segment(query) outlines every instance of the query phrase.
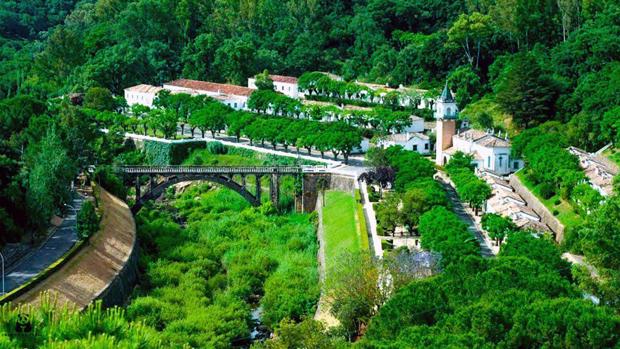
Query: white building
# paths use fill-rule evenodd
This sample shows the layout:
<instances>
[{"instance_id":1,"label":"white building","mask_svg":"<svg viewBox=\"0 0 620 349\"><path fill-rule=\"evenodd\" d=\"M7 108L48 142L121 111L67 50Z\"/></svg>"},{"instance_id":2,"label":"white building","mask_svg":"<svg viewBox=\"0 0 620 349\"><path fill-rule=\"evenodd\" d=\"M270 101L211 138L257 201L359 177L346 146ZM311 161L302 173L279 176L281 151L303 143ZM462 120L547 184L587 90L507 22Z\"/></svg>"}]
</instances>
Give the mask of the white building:
<instances>
[{"instance_id":1,"label":"white building","mask_svg":"<svg viewBox=\"0 0 620 349\"><path fill-rule=\"evenodd\" d=\"M295 77L286 76L278 75L268 75L273 82L274 86L274 90L292 98L298 99L299 97L303 97L303 93L299 91L298 84L298 79ZM257 89L256 84L256 78L248 78L248 87L252 89Z\"/></svg>"},{"instance_id":2,"label":"white building","mask_svg":"<svg viewBox=\"0 0 620 349\"><path fill-rule=\"evenodd\" d=\"M162 88L169 91L172 93L187 93L193 95L207 95L237 110L246 110L249 97L255 90L247 87L233 85L185 79L180 79L171 82L165 83Z\"/></svg>"},{"instance_id":3,"label":"white building","mask_svg":"<svg viewBox=\"0 0 620 349\"><path fill-rule=\"evenodd\" d=\"M396 146L402 146L404 150L415 151L421 154L428 154L432 151L430 140L428 136L422 133L416 132L408 133L394 134L387 136L376 143L379 146L385 147Z\"/></svg>"},{"instance_id":4,"label":"white building","mask_svg":"<svg viewBox=\"0 0 620 349\"><path fill-rule=\"evenodd\" d=\"M470 129L456 131L456 119L458 115L458 108L453 96L446 83L443 92L435 104L436 131L437 135L436 154L436 164L445 165L453 154L459 151L473 156L473 162L478 169L490 172L499 175L505 175L514 172L523 167L523 160L511 158L511 145L506 136L502 138L500 134L496 135L492 132Z\"/></svg>"},{"instance_id":5,"label":"white building","mask_svg":"<svg viewBox=\"0 0 620 349\"><path fill-rule=\"evenodd\" d=\"M124 96L127 102L128 106L132 107L130 106L137 104L143 105L151 108L153 107L153 103L157 95L164 88L145 84L138 85L124 89Z\"/></svg>"},{"instance_id":6,"label":"white building","mask_svg":"<svg viewBox=\"0 0 620 349\"><path fill-rule=\"evenodd\" d=\"M407 127L403 130L405 134L406 133L420 133L424 132L425 128L425 122L423 118L413 115L410 117L411 125Z\"/></svg>"}]
</instances>

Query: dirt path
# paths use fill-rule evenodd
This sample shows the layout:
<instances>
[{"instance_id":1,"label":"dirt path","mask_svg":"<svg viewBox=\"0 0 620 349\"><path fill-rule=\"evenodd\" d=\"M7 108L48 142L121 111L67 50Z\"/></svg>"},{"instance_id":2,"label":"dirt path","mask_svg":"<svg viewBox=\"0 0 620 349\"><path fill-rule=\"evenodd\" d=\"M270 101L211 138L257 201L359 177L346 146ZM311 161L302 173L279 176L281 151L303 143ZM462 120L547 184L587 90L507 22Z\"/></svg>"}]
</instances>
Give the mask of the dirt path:
<instances>
[{"instance_id":1,"label":"dirt path","mask_svg":"<svg viewBox=\"0 0 620 349\"><path fill-rule=\"evenodd\" d=\"M475 237L479 244L480 248L480 252L483 257L494 257L496 253L491 246L491 242L485 238L484 234L472 215L468 212L458 197L456 191L447 177L443 172L439 172L436 179L447 191L449 200L451 201L453 210L457 215L467 226L467 230Z\"/></svg>"}]
</instances>

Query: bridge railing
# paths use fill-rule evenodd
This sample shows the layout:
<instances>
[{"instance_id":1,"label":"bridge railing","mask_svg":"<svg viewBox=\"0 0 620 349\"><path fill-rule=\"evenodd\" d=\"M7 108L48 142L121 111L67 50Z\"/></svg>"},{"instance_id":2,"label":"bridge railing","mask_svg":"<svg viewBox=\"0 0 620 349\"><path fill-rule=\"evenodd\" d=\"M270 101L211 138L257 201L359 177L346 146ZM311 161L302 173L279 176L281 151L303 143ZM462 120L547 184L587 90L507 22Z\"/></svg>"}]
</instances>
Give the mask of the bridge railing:
<instances>
[{"instance_id":1,"label":"bridge railing","mask_svg":"<svg viewBox=\"0 0 620 349\"><path fill-rule=\"evenodd\" d=\"M327 166L236 166L181 166L122 166L117 168L118 171L123 173L140 175L147 174L205 174L269 174L274 174L272 173L283 174L314 173L327 172Z\"/></svg>"}]
</instances>

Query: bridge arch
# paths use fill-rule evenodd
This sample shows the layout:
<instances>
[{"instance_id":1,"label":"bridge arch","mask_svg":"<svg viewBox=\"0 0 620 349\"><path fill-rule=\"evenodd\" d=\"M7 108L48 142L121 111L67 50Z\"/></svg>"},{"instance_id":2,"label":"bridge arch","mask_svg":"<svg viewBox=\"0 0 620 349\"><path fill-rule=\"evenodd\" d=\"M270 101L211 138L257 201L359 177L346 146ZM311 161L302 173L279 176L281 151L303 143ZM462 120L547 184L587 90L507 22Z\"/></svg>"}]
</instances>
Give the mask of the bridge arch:
<instances>
[{"instance_id":1,"label":"bridge arch","mask_svg":"<svg viewBox=\"0 0 620 349\"><path fill-rule=\"evenodd\" d=\"M232 180L232 178L221 175L199 174L192 174L190 175L177 175L168 177L162 182L150 188L150 190L136 200L136 202L132 208L134 214L140 210L147 201L156 199L162 195L165 191L169 187L182 182L195 181L206 181L216 183L224 186L238 193L253 206L260 206L260 193L257 195L253 194L243 185L241 185ZM258 184L257 192L260 192L260 184ZM260 177L258 177L256 182L260 182Z\"/></svg>"}]
</instances>

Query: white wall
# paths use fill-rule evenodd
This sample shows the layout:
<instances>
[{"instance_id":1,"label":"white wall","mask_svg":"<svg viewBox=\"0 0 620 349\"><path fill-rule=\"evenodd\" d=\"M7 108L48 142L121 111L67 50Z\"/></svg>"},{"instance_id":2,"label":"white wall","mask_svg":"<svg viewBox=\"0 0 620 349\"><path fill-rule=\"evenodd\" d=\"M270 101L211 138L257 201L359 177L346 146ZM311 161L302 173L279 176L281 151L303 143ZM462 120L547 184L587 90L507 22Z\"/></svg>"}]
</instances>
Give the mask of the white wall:
<instances>
[{"instance_id":1,"label":"white wall","mask_svg":"<svg viewBox=\"0 0 620 349\"><path fill-rule=\"evenodd\" d=\"M137 104L146 106L152 109L154 100L156 97L156 93L147 93L124 90L124 96L126 100L128 105L131 106Z\"/></svg>"},{"instance_id":2,"label":"white wall","mask_svg":"<svg viewBox=\"0 0 620 349\"><path fill-rule=\"evenodd\" d=\"M422 133L424 130L424 120L422 119L415 119L417 120L412 120L412 124L406 128L405 128L403 132L410 133L418 132Z\"/></svg>"},{"instance_id":3,"label":"white wall","mask_svg":"<svg viewBox=\"0 0 620 349\"><path fill-rule=\"evenodd\" d=\"M379 146L387 147L394 146L402 146L404 150L415 151L421 154L429 154L431 150L430 140L422 139L418 137L414 137L405 142L398 142L390 140L386 140L378 142Z\"/></svg>"}]
</instances>

